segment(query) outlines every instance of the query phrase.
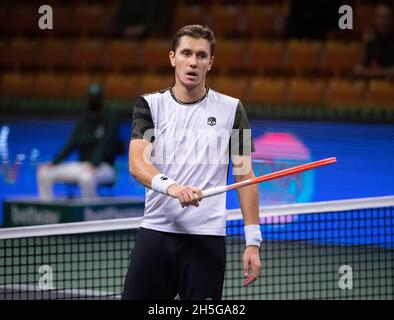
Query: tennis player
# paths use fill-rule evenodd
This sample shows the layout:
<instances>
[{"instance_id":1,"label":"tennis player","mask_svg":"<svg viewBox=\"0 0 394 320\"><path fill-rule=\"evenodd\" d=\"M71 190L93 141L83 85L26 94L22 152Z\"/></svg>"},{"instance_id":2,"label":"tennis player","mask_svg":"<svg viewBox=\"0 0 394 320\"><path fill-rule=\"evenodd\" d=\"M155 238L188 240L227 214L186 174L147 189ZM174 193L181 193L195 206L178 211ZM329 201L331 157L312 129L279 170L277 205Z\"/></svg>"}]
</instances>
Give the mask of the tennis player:
<instances>
[{"instance_id":1,"label":"tennis player","mask_svg":"<svg viewBox=\"0 0 394 320\"><path fill-rule=\"evenodd\" d=\"M178 294L181 299L221 299L225 269L226 197L225 193L202 200L201 190L226 185L230 158L232 162L235 181L240 181L254 177L250 155L254 148L251 139L250 128L244 108L238 99L216 92L206 86L206 75L211 70L214 59L215 38L213 33L208 27L200 25L187 25L176 31L168 58L175 71L175 85L159 92L144 95L138 98L134 109L132 133L129 152L129 167L131 175L147 187L144 216L131 257L124 285L122 299L174 299ZM244 285L248 286L258 278L261 266L259 251L261 240L258 211L258 191L257 184L238 189L238 195L245 226L246 243L243 256L244 270Z\"/></svg>"}]
</instances>

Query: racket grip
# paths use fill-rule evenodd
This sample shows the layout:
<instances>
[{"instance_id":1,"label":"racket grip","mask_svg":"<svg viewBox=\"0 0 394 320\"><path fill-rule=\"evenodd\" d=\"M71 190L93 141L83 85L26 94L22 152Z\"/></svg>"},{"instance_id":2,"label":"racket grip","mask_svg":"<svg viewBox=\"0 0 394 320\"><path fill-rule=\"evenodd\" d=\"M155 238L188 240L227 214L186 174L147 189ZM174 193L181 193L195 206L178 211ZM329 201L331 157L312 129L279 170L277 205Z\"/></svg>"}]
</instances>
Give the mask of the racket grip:
<instances>
[{"instance_id":1,"label":"racket grip","mask_svg":"<svg viewBox=\"0 0 394 320\"><path fill-rule=\"evenodd\" d=\"M206 198L211 196L226 192L228 186L220 186L218 187L212 188L210 189L202 190L202 198Z\"/></svg>"}]
</instances>

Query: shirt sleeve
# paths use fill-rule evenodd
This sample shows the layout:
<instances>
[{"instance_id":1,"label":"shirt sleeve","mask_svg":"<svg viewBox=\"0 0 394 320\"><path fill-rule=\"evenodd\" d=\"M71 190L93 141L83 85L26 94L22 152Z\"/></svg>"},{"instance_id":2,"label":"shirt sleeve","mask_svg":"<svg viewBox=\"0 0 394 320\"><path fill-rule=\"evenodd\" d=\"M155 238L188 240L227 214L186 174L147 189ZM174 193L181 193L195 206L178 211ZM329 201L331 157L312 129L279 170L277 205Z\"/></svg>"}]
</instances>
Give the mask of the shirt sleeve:
<instances>
[{"instance_id":1,"label":"shirt sleeve","mask_svg":"<svg viewBox=\"0 0 394 320\"><path fill-rule=\"evenodd\" d=\"M151 142L155 141L153 133L154 126L150 109L147 101L143 97L139 97L136 102L133 113L133 121L131 133L131 140L136 139L145 139ZM150 132L146 131L150 130Z\"/></svg>"},{"instance_id":2,"label":"shirt sleeve","mask_svg":"<svg viewBox=\"0 0 394 320\"><path fill-rule=\"evenodd\" d=\"M251 131L247 116L244 108L241 102L239 101L236 111L231 138L231 155L249 155L256 150L255 149L252 139Z\"/></svg>"}]
</instances>

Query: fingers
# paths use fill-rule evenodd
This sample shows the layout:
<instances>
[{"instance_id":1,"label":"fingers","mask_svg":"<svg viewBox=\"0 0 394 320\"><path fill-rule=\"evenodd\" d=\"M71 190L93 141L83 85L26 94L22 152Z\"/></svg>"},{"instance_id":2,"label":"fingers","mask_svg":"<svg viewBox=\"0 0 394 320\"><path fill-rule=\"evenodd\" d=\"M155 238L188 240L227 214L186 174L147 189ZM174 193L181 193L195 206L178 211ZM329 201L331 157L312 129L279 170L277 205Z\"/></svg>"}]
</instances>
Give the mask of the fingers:
<instances>
[{"instance_id":1,"label":"fingers","mask_svg":"<svg viewBox=\"0 0 394 320\"><path fill-rule=\"evenodd\" d=\"M244 287L251 285L250 284L257 280L260 274L261 267L261 263L259 257L254 255L253 256L247 257L244 258L244 266L243 270L245 278L243 282Z\"/></svg>"},{"instance_id":2,"label":"fingers","mask_svg":"<svg viewBox=\"0 0 394 320\"><path fill-rule=\"evenodd\" d=\"M243 271L245 278L243 284L245 287L249 285L251 283L256 279L253 280L252 276L249 273L249 261L245 259L244 260L244 264Z\"/></svg>"},{"instance_id":3,"label":"fingers","mask_svg":"<svg viewBox=\"0 0 394 320\"><path fill-rule=\"evenodd\" d=\"M244 258L243 265L243 272L245 277L249 276L248 275L249 269L249 260L245 259Z\"/></svg>"},{"instance_id":4,"label":"fingers","mask_svg":"<svg viewBox=\"0 0 394 320\"><path fill-rule=\"evenodd\" d=\"M256 272L255 267L254 269L252 265L251 268L251 274L247 273L245 275L246 279L244 279L243 285L246 287L250 285L251 283L255 282L258 278L258 272Z\"/></svg>"},{"instance_id":5,"label":"fingers","mask_svg":"<svg viewBox=\"0 0 394 320\"><path fill-rule=\"evenodd\" d=\"M199 206L199 202L198 197L193 191L193 189L192 187L188 187L186 190L188 196L190 200L190 204L195 206L197 207Z\"/></svg>"},{"instance_id":6,"label":"fingers","mask_svg":"<svg viewBox=\"0 0 394 320\"><path fill-rule=\"evenodd\" d=\"M182 207L182 208L185 207L191 206L189 205L192 204L194 200L194 198L193 194L190 194L186 188L182 190L179 195L179 200Z\"/></svg>"},{"instance_id":7,"label":"fingers","mask_svg":"<svg viewBox=\"0 0 394 320\"><path fill-rule=\"evenodd\" d=\"M192 191L193 191L194 195L198 200L199 201L201 201L203 196L202 193L201 189L195 187L191 187Z\"/></svg>"},{"instance_id":8,"label":"fingers","mask_svg":"<svg viewBox=\"0 0 394 320\"><path fill-rule=\"evenodd\" d=\"M246 273L245 277L247 278L245 279L244 280L243 285L246 287L250 285L252 283L257 280L258 276L258 275L254 273L253 268L250 269L252 269L252 273L250 274Z\"/></svg>"},{"instance_id":9,"label":"fingers","mask_svg":"<svg viewBox=\"0 0 394 320\"><path fill-rule=\"evenodd\" d=\"M189 187L187 186L180 190L178 197L180 203L182 207L187 207L191 205L198 207L199 207L199 201L201 201L202 195L201 190L197 188L193 187Z\"/></svg>"}]
</instances>

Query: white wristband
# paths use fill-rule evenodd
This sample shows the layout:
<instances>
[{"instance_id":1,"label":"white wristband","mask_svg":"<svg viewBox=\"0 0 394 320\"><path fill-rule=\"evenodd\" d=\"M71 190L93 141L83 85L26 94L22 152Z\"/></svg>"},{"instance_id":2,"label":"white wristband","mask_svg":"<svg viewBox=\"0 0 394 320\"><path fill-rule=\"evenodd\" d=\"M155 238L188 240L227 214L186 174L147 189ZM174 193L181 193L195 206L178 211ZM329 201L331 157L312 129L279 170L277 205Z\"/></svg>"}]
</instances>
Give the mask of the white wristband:
<instances>
[{"instance_id":1,"label":"white wristband","mask_svg":"<svg viewBox=\"0 0 394 320\"><path fill-rule=\"evenodd\" d=\"M260 244L262 240L261 230L260 229L260 225L247 225L243 227L245 228L244 229L246 244L246 246L252 245L260 247Z\"/></svg>"},{"instance_id":2,"label":"white wristband","mask_svg":"<svg viewBox=\"0 0 394 320\"><path fill-rule=\"evenodd\" d=\"M164 175L160 173L157 173L153 178L151 182L151 186L153 190L163 194L167 194L167 190L171 185L176 183L176 182Z\"/></svg>"}]
</instances>

